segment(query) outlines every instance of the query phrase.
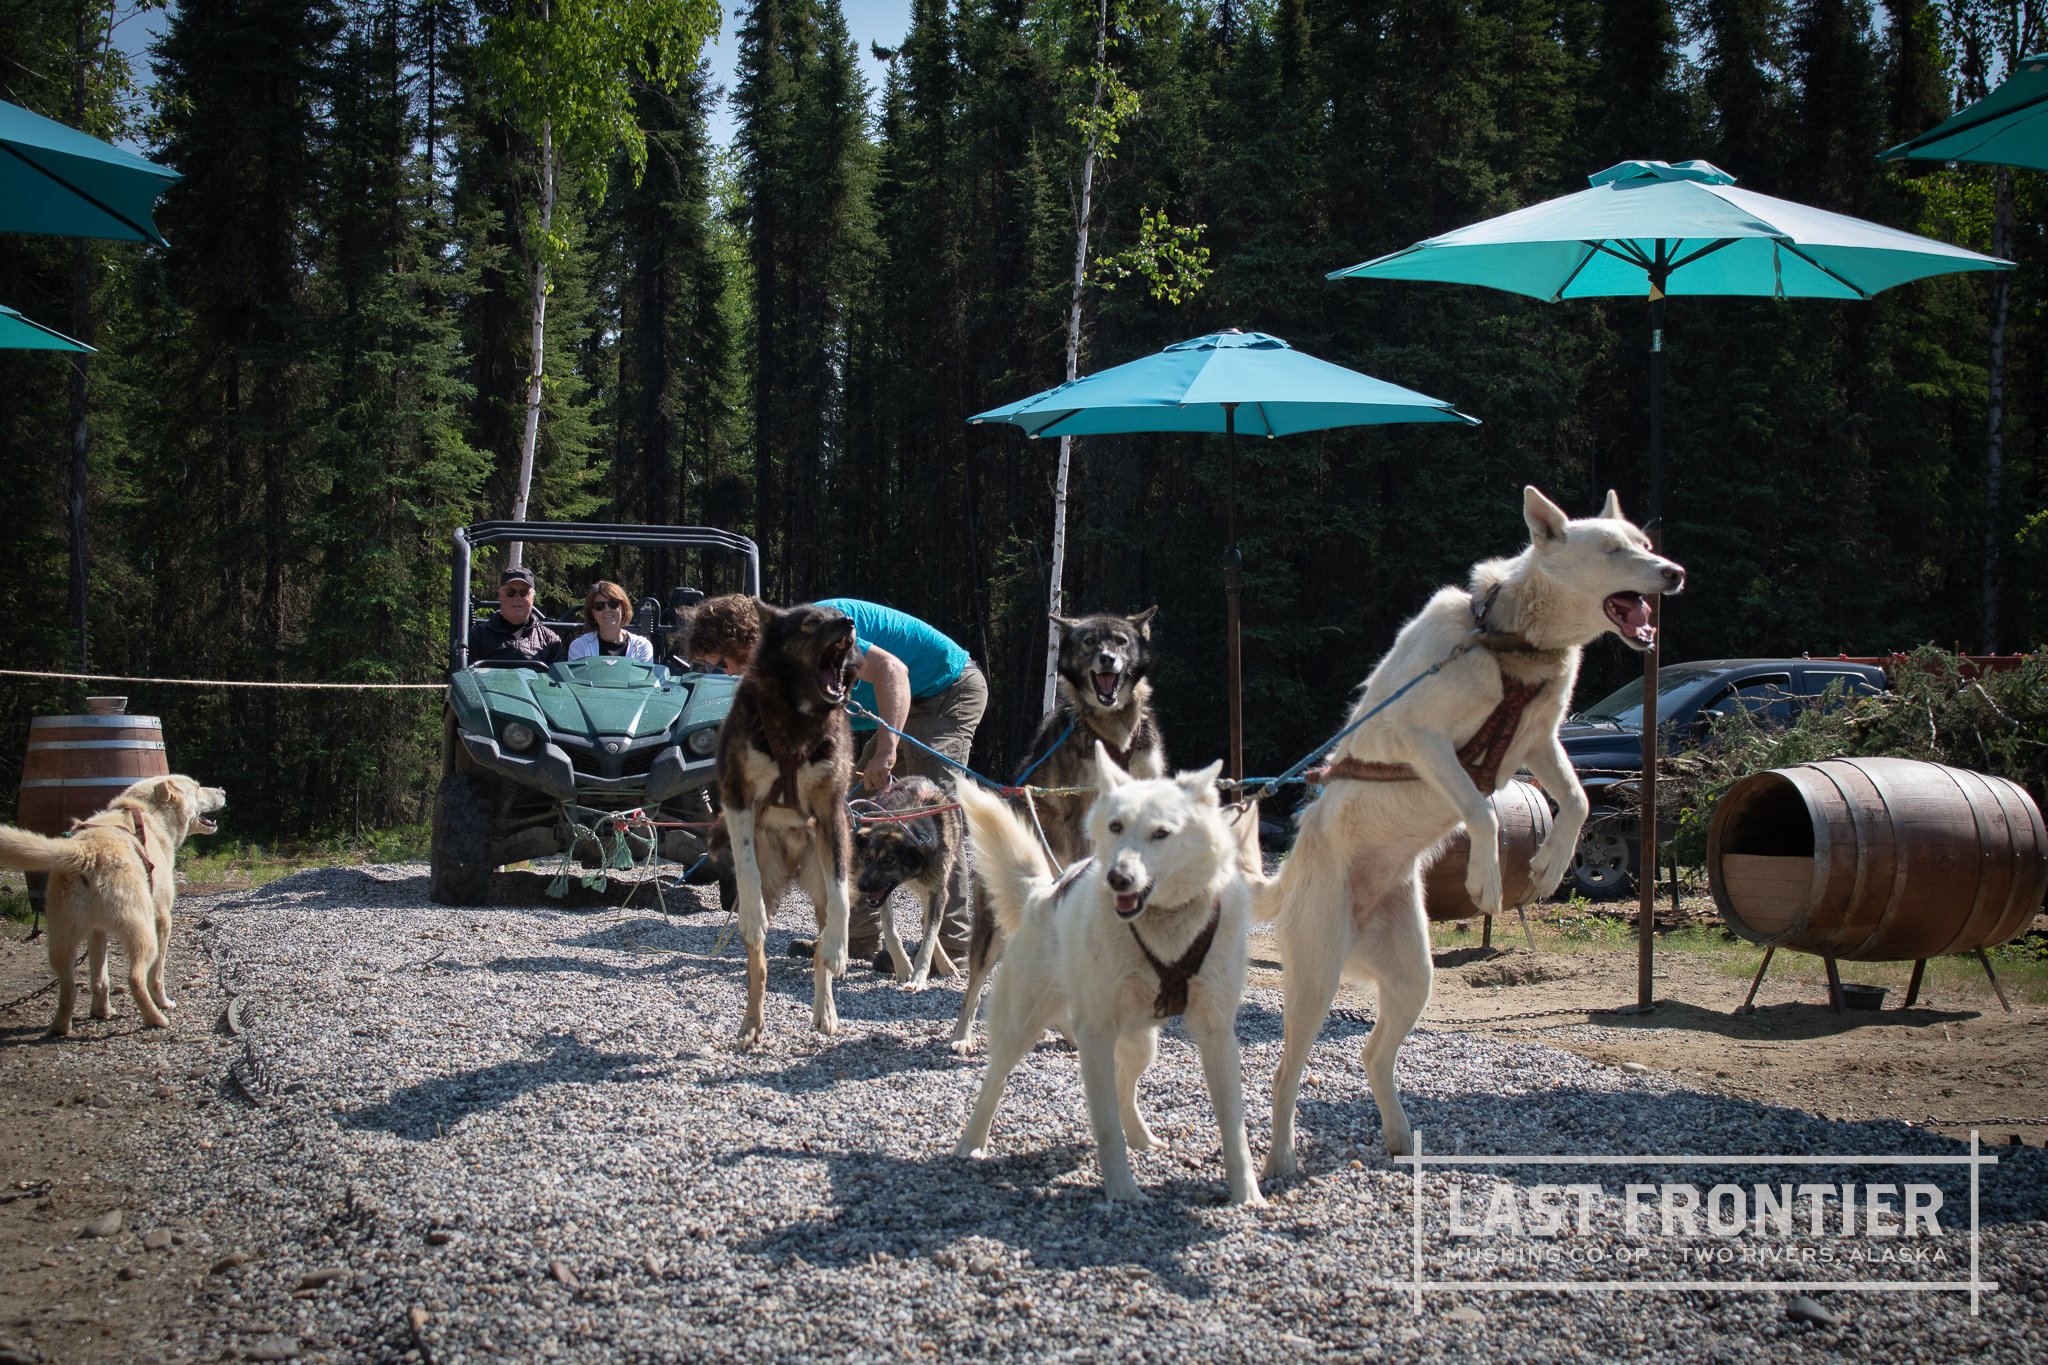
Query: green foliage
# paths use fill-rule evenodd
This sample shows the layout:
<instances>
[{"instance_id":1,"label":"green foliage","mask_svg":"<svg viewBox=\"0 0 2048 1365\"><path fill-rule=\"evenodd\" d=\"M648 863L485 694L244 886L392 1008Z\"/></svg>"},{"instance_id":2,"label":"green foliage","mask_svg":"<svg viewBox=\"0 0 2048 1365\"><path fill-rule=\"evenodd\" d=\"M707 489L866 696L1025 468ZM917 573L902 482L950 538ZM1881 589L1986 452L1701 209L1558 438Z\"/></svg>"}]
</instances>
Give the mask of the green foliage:
<instances>
[{"instance_id":1,"label":"green foliage","mask_svg":"<svg viewBox=\"0 0 2048 1365\"><path fill-rule=\"evenodd\" d=\"M1177 305L1201 289L1211 276L1209 249L1199 243L1205 224L1183 227L1170 224L1165 211L1140 208L1138 238L1132 246L1115 253L1099 256L1090 267L1089 282L1106 291L1113 291L1119 282L1136 275L1146 282L1151 297Z\"/></svg>"},{"instance_id":2,"label":"green foliage","mask_svg":"<svg viewBox=\"0 0 2048 1365\"><path fill-rule=\"evenodd\" d=\"M1955 655L1923 646L1890 671L1891 690L1879 695L1845 699L1833 694L1822 704L1805 708L1788 728L1766 728L1747 710L1716 718L1703 745L1672 760L1676 775L1659 783L1660 803L1678 812L1679 829L1673 846L1681 863L1702 863L1714 804L1736 782L1753 773L1839 757L1903 757L2006 777L2027 789L2038 805L2048 798L2048 652L2035 651L2017 668L1966 677Z\"/></svg>"}]
</instances>

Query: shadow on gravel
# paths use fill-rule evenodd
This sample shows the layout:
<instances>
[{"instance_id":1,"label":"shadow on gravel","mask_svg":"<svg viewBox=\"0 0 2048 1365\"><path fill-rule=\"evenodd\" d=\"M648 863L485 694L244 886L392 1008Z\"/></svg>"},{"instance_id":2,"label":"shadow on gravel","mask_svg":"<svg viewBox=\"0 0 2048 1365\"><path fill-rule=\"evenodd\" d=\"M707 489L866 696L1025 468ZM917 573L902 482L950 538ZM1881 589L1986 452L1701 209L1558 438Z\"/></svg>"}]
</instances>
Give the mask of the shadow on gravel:
<instances>
[{"instance_id":1,"label":"shadow on gravel","mask_svg":"<svg viewBox=\"0 0 2048 1365\"><path fill-rule=\"evenodd\" d=\"M950 1072L977 1067L980 1059L970 1063L954 1056L942 1043L929 1039L908 1038L892 1033L844 1033L821 1050L778 1072L747 1067L718 1077L705 1077L706 1086L733 1084L757 1085L788 1094L805 1094L829 1091L845 1083L871 1080L881 1075L915 1071Z\"/></svg>"},{"instance_id":2,"label":"shadow on gravel","mask_svg":"<svg viewBox=\"0 0 2048 1365\"><path fill-rule=\"evenodd\" d=\"M789 1223L753 1239L734 1242L735 1250L834 1268L865 1268L878 1251L900 1259L941 1255L970 1238L988 1239L1029 1253L1033 1272L1142 1266L1161 1287L1188 1299L1206 1299L1230 1290L1228 1283L1189 1273L1183 1262L1188 1247L1227 1240L1256 1215L1227 1209L1220 1165L1213 1180L1186 1178L1145 1184L1147 1204L1108 1204L1098 1182L1056 1184L1078 1168L1094 1172L1093 1145L1068 1143L973 1161L946 1155L913 1160L872 1152L827 1153L775 1147L753 1147L729 1158L825 1164L834 1189L831 1203L818 1217ZM961 1248L962 1268L974 1274L973 1251Z\"/></svg>"},{"instance_id":3,"label":"shadow on gravel","mask_svg":"<svg viewBox=\"0 0 2048 1365\"><path fill-rule=\"evenodd\" d=\"M378 1130L409 1140L426 1141L442 1136L467 1116L493 1110L541 1087L566 1084L581 1085L657 1080L668 1076L671 1059L642 1054L609 1054L598 1052L570 1033L551 1033L540 1039L540 1054L403 1087L381 1104L342 1113L337 1120L343 1128Z\"/></svg>"},{"instance_id":4,"label":"shadow on gravel","mask_svg":"<svg viewBox=\"0 0 2048 1365\"><path fill-rule=\"evenodd\" d=\"M1627 1182L1692 1182L1700 1185L1765 1183L1913 1181L1939 1184L1948 1208L1967 1221L1970 1198L1969 1166L1890 1163L1751 1165L1715 1164L1714 1156L1968 1156L1970 1144L1894 1120L1830 1120L1800 1109L1687 1091L1672 1093L1593 1090L1572 1086L1515 1094L1467 1093L1444 1097L1404 1091L1402 1101L1427 1157L1433 1155L1591 1155L1700 1156L1699 1165L1444 1165L1431 1168L1497 1178L1522 1186L1590 1181L1617 1191ZM1360 1075L1338 1095L1304 1093L1298 1112L1303 1171L1311 1177L1350 1162L1353 1143L1367 1146L1374 1166L1388 1163L1378 1112ZM1984 1145L1979 1153L1999 1161L1979 1168L1981 1223L2034 1223L2048 1216L2048 1150ZM1502 1146L1503 1135L1526 1134L1526 1141ZM1469 1142L1466 1134L1487 1134L1491 1142ZM1710 1111L1712 1127L1698 1123ZM1405 1179L1413 1168L1396 1165Z\"/></svg>"}]
</instances>

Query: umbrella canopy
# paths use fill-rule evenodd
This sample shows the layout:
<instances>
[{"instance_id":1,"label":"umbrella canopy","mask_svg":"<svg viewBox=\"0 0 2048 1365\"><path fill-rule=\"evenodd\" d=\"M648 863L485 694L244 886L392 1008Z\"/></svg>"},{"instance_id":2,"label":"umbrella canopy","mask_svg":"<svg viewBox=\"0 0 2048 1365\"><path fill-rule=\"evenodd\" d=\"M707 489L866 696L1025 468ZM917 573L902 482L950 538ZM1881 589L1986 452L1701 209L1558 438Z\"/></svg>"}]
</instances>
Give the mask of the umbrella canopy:
<instances>
[{"instance_id":1,"label":"umbrella canopy","mask_svg":"<svg viewBox=\"0 0 2048 1365\"><path fill-rule=\"evenodd\" d=\"M1661 443L1664 317L1667 295L1866 299L1892 286L1950 272L2011 269L2011 263L1877 224L1734 188L1734 178L1705 161L1628 161L1588 178L1592 187L1472 225L1330 275L1334 278L1422 280L1482 285L1548 300L1635 295L1649 299L1651 348L1647 518L1654 538L1662 500ZM1644 653L1643 774L1639 790L1642 843L1639 863L1639 1008L1651 1005L1652 893L1656 867L1657 647Z\"/></svg>"},{"instance_id":2,"label":"umbrella canopy","mask_svg":"<svg viewBox=\"0 0 2048 1365\"><path fill-rule=\"evenodd\" d=\"M1479 423L1443 402L1299 352L1277 337L1228 329L1168 346L1156 354L1081 378L967 419L972 424L1005 423L1021 427L1030 437L1163 432L1223 433L1226 437L1228 484L1225 568L1230 777L1243 777L1240 599L1241 559L1236 543L1237 497L1236 433L1242 431L1270 437L1347 426L1418 422Z\"/></svg>"},{"instance_id":3,"label":"umbrella canopy","mask_svg":"<svg viewBox=\"0 0 2048 1365\"><path fill-rule=\"evenodd\" d=\"M1879 160L1961 161L2009 165L2048 170L2048 52L2023 58L2005 82L1983 99L1971 104L1927 132L1880 154Z\"/></svg>"},{"instance_id":4,"label":"umbrella canopy","mask_svg":"<svg viewBox=\"0 0 2048 1365\"><path fill-rule=\"evenodd\" d=\"M163 190L181 178L178 173L10 103L0 102L0 231L166 243L152 220L154 201Z\"/></svg>"},{"instance_id":5,"label":"umbrella canopy","mask_svg":"<svg viewBox=\"0 0 2048 1365\"><path fill-rule=\"evenodd\" d=\"M94 353L94 348L25 317L13 308L0 305L0 349L49 350Z\"/></svg>"},{"instance_id":6,"label":"umbrella canopy","mask_svg":"<svg viewBox=\"0 0 2048 1365\"><path fill-rule=\"evenodd\" d=\"M1425 240L1401 251L1332 273L1329 277L1469 283L1548 300L1663 294L1864 299L1893 286L1946 272L2011 268L2009 263L1917 235L1733 187L1733 176L1696 159L1674 165L1656 161L1628 161L1588 178L1592 187Z\"/></svg>"},{"instance_id":7,"label":"umbrella canopy","mask_svg":"<svg viewBox=\"0 0 2048 1365\"><path fill-rule=\"evenodd\" d=\"M1169 432L1225 433L1230 430L1272 437L1345 426L1409 422L1477 422L1444 402L1299 352L1275 336L1230 330L1175 343L1156 354L1083 377L970 418L970 423L1004 422L1022 428L1028 436Z\"/></svg>"}]
</instances>

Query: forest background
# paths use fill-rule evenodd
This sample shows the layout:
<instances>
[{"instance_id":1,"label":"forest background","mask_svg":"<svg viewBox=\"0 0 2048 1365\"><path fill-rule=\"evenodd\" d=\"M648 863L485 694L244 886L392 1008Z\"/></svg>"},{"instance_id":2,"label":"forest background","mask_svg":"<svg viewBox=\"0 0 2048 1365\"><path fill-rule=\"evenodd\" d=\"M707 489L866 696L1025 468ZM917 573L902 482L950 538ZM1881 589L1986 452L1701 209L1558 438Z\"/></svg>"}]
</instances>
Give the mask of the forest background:
<instances>
[{"instance_id":1,"label":"forest background","mask_svg":"<svg viewBox=\"0 0 2048 1365\"><path fill-rule=\"evenodd\" d=\"M185 176L159 203L168 249L11 236L0 254L0 300L96 344L90 362L0 351L0 444L9 481L0 538L9 668L206 679L430 682L444 676L449 532L511 508L529 362L533 251L549 253L544 377L532 517L722 525L760 541L771 601L849 593L895 604L944 628L983 661L994 687L976 766L1014 770L1039 716L1057 446L963 419L1062 379L1098 7L1094 0L916 0L880 91L867 90L839 0L762 0L740 9L734 88L721 92L694 56L708 7L683 0L556 0L553 12L677 18L687 38L613 72L646 149L566 166L547 244L536 248L538 140L497 40L539 0L180 0L140 82L109 31L133 0L0 0L0 97L134 146ZM1240 445L1248 771L1274 772L1336 728L1351 690L1430 590L1525 542L1518 489L1531 481L1583 516L1610 485L1640 510L1648 366L1643 302L1545 304L1477 288L1328 282L1324 273L1556 193L1625 158L1709 159L1752 188L2010 256L2019 270L1911 284L1864 304L1685 299L1670 306L1665 545L1693 574L1666 610L1667 657L2038 647L2048 624L2043 178L1982 168L1880 166L1876 153L1934 124L2044 42L2032 4L1919 0L1118 0L1107 8L1120 140L1092 183L1083 372L1233 325L1454 403L1484 426L1378 427ZM28 720L113 689L164 720L174 766L229 788L241 831L280 838L340 834L423 819L438 771L440 700L433 692L219 690L0 678L0 790L17 784ZM1075 610L1159 607L1160 697L1171 757L1199 764L1224 748L1221 441L1166 435L1076 441L1066 593ZM640 593L730 585L704 566L531 551L548 603L565 608L601 573ZM1161 295L1143 269L1162 214L1208 255ZM1581 701L1626 678L1635 659L1611 644L1590 652ZM730 98L735 143L713 147L706 116Z\"/></svg>"}]
</instances>

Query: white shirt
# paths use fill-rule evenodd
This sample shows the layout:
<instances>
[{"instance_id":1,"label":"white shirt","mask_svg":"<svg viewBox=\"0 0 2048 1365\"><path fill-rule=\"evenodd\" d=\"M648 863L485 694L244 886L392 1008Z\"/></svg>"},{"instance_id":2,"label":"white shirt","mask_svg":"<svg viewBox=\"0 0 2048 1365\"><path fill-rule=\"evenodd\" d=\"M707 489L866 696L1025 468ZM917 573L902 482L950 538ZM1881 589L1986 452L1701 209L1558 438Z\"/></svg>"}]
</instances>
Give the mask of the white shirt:
<instances>
[{"instance_id":1,"label":"white shirt","mask_svg":"<svg viewBox=\"0 0 2048 1365\"><path fill-rule=\"evenodd\" d=\"M624 657L650 664L654 662L654 650L650 640L627 630L624 634L624 640L627 647ZM599 633L593 630L577 636L570 644L567 657L571 660L599 655Z\"/></svg>"}]
</instances>

